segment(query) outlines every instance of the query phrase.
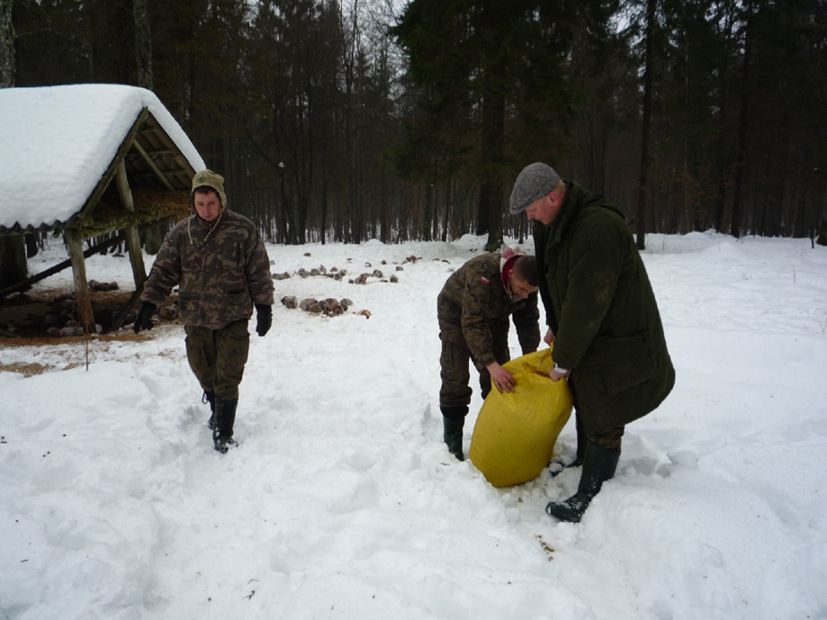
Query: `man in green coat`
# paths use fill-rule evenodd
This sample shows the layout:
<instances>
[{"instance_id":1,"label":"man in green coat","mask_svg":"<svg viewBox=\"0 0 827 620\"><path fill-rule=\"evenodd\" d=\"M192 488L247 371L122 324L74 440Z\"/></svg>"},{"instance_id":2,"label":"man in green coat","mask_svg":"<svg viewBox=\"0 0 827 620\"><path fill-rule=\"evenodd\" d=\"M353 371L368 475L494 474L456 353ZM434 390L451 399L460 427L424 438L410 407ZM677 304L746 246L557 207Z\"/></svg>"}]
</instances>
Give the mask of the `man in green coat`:
<instances>
[{"instance_id":1,"label":"man in green coat","mask_svg":"<svg viewBox=\"0 0 827 620\"><path fill-rule=\"evenodd\" d=\"M548 329L544 341L554 343L552 357L555 364L549 375L554 382L566 377L572 390L577 417L578 456L583 462L578 492L566 501L549 503L545 511L562 521L577 522L604 482L615 474L625 425L656 409L674 387L675 373L667 348L656 300L634 238L618 206L574 182L562 180L554 169L539 161L524 168L517 178L510 199L510 212L515 215L524 212L533 225L540 292L546 310Z\"/></svg>"}]
</instances>

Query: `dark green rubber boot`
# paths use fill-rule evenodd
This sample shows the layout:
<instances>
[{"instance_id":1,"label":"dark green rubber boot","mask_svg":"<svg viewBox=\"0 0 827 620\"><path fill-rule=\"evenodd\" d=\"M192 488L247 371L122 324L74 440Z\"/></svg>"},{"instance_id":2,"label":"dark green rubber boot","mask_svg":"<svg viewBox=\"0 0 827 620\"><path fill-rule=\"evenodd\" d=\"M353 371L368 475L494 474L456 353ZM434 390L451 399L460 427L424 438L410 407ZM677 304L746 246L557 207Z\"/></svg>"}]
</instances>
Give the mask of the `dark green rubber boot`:
<instances>
[{"instance_id":1,"label":"dark green rubber boot","mask_svg":"<svg viewBox=\"0 0 827 620\"><path fill-rule=\"evenodd\" d=\"M588 505L601 489L603 482L613 477L619 460L620 452L605 449L587 440L582 471L577 493L563 502L550 502L546 507L546 512L550 515L561 521L576 523L580 521Z\"/></svg>"},{"instance_id":2,"label":"dark green rubber boot","mask_svg":"<svg viewBox=\"0 0 827 620\"><path fill-rule=\"evenodd\" d=\"M222 453L226 453L230 447L234 447L238 445L232 438L238 399L229 399L215 398L215 418L213 432L214 446L216 450Z\"/></svg>"},{"instance_id":3,"label":"dark green rubber boot","mask_svg":"<svg viewBox=\"0 0 827 620\"><path fill-rule=\"evenodd\" d=\"M464 462L464 456L462 450L463 431L465 416L468 410L467 406L465 407L441 407L444 430L443 439L448 448L449 452L459 460Z\"/></svg>"}]
</instances>

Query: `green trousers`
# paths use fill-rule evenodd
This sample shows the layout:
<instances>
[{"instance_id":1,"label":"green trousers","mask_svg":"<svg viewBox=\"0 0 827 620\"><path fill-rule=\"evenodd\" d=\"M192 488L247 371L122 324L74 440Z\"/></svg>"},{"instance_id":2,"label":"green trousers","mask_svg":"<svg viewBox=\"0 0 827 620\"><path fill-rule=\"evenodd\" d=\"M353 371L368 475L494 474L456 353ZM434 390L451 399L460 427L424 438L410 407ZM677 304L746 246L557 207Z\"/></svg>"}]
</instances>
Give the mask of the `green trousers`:
<instances>
[{"instance_id":1,"label":"green trousers","mask_svg":"<svg viewBox=\"0 0 827 620\"><path fill-rule=\"evenodd\" d=\"M199 326L185 326L187 359L204 392L214 392L217 398L228 400L239 398L239 388L248 356L249 344L248 320L239 320L217 330Z\"/></svg>"}]
</instances>

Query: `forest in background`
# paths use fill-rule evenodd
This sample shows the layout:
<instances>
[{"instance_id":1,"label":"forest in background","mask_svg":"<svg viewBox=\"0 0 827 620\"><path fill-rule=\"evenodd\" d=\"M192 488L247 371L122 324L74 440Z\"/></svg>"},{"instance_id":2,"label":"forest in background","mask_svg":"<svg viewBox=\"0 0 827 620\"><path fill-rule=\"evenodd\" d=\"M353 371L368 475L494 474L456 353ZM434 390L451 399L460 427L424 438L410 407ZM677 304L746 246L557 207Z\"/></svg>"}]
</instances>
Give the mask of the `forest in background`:
<instances>
[{"instance_id":1,"label":"forest in background","mask_svg":"<svg viewBox=\"0 0 827 620\"><path fill-rule=\"evenodd\" d=\"M450 240L467 233L486 234L493 249L505 234L519 238L527 234L525 218L508 216L507 202L513 180L524 165L541 159L569 178L621 204L641 243L646 232L677 233L712 229L734 235L807 236L827 242L827 12L826 0L413 0L402 5L391 0L118 0L0 0L0 84L19 87L95 82L132 84L152 89L183 127L209 167L225 176L230 207L254 220L268 239L277 243Z\"/></svg>"}]
</instances>

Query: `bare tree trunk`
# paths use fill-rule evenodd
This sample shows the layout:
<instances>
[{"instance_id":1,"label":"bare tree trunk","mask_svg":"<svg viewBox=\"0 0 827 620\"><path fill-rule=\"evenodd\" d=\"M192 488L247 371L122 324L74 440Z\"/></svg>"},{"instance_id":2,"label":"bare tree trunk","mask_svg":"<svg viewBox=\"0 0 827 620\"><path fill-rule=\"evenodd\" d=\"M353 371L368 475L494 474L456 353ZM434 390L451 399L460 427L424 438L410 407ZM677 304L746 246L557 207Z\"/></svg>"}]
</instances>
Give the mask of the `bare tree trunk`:
<instances>
[{"instance_id":1,"label":"bare tree trunk","mask_svg":"<svg viewBox=\"0 0 827 620\"><path fill-rule=\"evenodd\" d=\"M442 222L441 241L446 242L448 239L448 233L450 218L454 197L454 181L452 176L448 181L446 194L445 209L443 215Z\"/></svg>"},{"instance_id":2,"label":"bare tree trunk","mask_svg":"<svg viewBox=\"0 0 827 620\"><path fill-rule=\"evenodd\" d=\"M133 0L133 9L135 32L135 37L137 72L137 85L149 90L153 90L152 50L151 44L150 27L148 11L147 0Z\"/></svg>"},{"instance_id":3,"label":"bare tree trunk","mask_svg":"<svg viewBox=\"0 0 827 620\"><path fill-rule=\"evenodd\" d=\"M14 41L15 35L12 20L12 0L0 0L0 87L10 87L14 86L15 80L15 62Z\"/></svg>"},{"instance_id":4,"label":"bare tree trunk","mask_svg":"<svg viewBox=\"0 0 827 620\"><path fill-rule=\"evenodd\" d=\"M827 246L827 192L826 190L821 212L821 214L818 226L818 236L817 243L823 246Z\"/></svg>"},{"instance_id":5,"label":"bare tree trunk","mask_svg":"<svg viewBox=\"0 0 827 620\"><path fill-rule=\"evenodd\" d=\"M27 275L27 265L24 238L22 234L0 236L0 289L26 279ZM0 0L0 88L14 87L15 81L14 31L12 21L12 0Z\"/></svg>"},{"instance_id":6,"label":"bare tree trunk","mask_svg":"<svg viewBox=\"0 0 827 620\"><path fill-rule=\"evenodd\" d=\"M352 30L349 39L346 43L347 47L344 62L345 94L346 103L344 125L346 160L346 171L348 183L347 194L347 206L348 220L345 230L345 243L361 243L361 232L362 224L359 201L359 179L356 154L357 134L357 121L356 117L357 101L356 83L357 61L361 33L359 23L359 1L355 0L351 7L350 17Z\"/></svg>"},{"instance_id":7,"label":"bare tree trunk","mask_svg":"<svg viewBox=\"0 0 827 620\"><path fill-rule=\"evenodd\" d=\"M657 0L647 0L647 13L645 53L644 95L643 106L641 150L640 177L638 190L636 231L637 235L637 246L639 250L644 250L645 246L648 182L649 160L649 144L650 140L653 92L652 94L654 51L654 25L656 16Z\"/></svg>"},{"instance_id":8,"label":"bare tree trunk","mask_svg":"<svg viewBox=\"0 0 827 620\"><path fill-rule=\"evenodd\" d=\"M751 27L748 22L745 38L743 62L743 85L741 95L741 107L738 131L738 141L735 165L734 194L729 233L737 238L741 237L741 232L743 205L743 182L745 171L746 144L748 113L749 70L751 59ZM753 5L751 1L747 1L747 16L752 14Z\"/></svg>"},{"instance_id":9,"label":"bare tree trunk","mask_svg":"<svg viewBox=\"0 0 827 620\"><path fill-rule=\"evenodd\" d=\"M422 241L431 241L431 221L434 208L434 192L435 182L427 182L425 188L424 205L422 218L423 220L421 234Z\"/></svg>"},{"instance_id":10,"label":"bare tree trunk","mask_svg":"<svg viewBox=\"0 0 827 620\"><path fill-rule=\"evenodd\" d=\"M503 158L505 105L504 96L498 95L485 97L483 103L483 120L482 135L483 179L480 188L478 234L489 233L485 249L490 252L498 250L503 242L503 181L499 165Z\"/></svg>"},{"instance_id":11,"label":"bare tree trunk","mask_svg":"<svg viewBox=\"0 0 827 620\"><path fill-rule=\"evenodd\" d=\"M4 288L26 279L27 275L27 265L24 238L22 234L14 234L0 236L0 288Z\"/></svg>"},{"instance_id":12,"label":"bare tree trunk","mask_svg":"<svg viewBox=\"0 0 827 620\"><path fill-rule=\"evenodd\" d=\"M319 227L321 245L326 245L326 235L328 227L328 212L329 208L328 201L328 183L326 170L323 169L321 175L322 179L321 196L321 209Z\"/></svg>"}]
</instances>

